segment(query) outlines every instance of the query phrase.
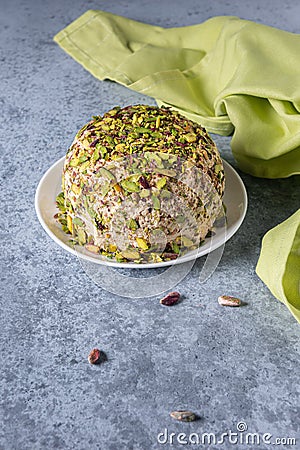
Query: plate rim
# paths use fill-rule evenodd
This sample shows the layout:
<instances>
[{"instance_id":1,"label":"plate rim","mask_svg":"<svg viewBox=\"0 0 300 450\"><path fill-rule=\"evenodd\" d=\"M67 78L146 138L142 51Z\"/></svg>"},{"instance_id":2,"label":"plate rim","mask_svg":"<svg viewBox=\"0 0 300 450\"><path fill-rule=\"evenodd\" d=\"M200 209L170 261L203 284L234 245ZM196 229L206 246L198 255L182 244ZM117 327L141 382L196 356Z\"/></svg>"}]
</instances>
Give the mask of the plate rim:
<instances>
[{"instance_id":1,"label":"plate rim","mask_svg":"<svg viewBox=\"0 0 300 450\"><path fill-rule=\"evenodd\" d=\"M238 230L241 226L245 218L248 207L248 197L246 188L243 181L233 166L223 158L222 159L224 167L232 171L241 188L244 204L243 212L236 222L232 230L228 233L226 233L225 238L220 244L219 242L212 246L202 254L196 253L196 255L191 253L197 251L195 250L175 260L152 263L141 264L124 262L109 261L97 259L92 256L82 254L66 244L52 231L43 218L39 200L44 183L52 172L65 160L65 156L63 156L48 168L39 181L35 194L35 208L38 219L44 230L52 240L65 250L81 259L100 265L104 265L116 268L137 269L153 269L163 267L168 267L177 264L182 264L197 258L207 255L227 242ZM197 250L201 250L201 245Z\"/></svg>"}]
</instances>

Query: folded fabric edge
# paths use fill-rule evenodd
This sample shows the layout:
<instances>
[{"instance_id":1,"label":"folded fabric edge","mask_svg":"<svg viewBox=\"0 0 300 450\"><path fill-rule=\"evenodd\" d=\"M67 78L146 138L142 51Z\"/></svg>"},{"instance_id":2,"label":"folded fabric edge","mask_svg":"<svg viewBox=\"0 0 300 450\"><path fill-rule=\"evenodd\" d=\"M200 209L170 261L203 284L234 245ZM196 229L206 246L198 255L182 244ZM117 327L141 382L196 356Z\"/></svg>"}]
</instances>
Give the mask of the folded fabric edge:
<instances>
[{"instance_id":1,"label":"folded fabric edge","mask_svg":"<svg viewBox=\"0 0 300 450\"><path fill-rule=\"evenodd\" d=\"M94 18L96 14L94 10L88 10L57 33L53 38L54 41L60 45L61 42L69 36L69 35L88 23L88 22Z\"/></svg>"},{"instance_id":2,"label":"folded fabric edge","mask_svg":"<svg viewBox=\"0 0 300 450\"><path fill-rule=\"evenodd\" d=\"M82 65L85 69L98 79L103 80L107 78L107 74L105 70L100 66L98 62L94 62L90 55L86 54L74 43L70 37L71 34L75 32L80 28L86 26L96 15L96 11L92 10L88 10L81 16L55 35L53 41L57 43L63 50L77 62Z\"/></svg>"},{"instance_id":3,"label":"folded fabric edge","mask_svg":"<svg viewBox=\"0 0 300 450\"><path fill-rule=\"evenodd\" d=\"M286 264L286 268L283 276L282 283L285 296L288 300L289 306L297 311L298 317L300 321L300 209L294 216L296 217L295 224L295 232L290 252L287 259Z\"/></svg>"},{"instance_id":4,"label":"folded fabric edge","mask_svg":"<svg viewBox=\"0 0 300 450\"><path fill-rule=\"evenodd\" d=\"M268 288L272 295L284 304L289 310L300 324L300 310L290 303L286 295L283 284L283 280L289 255L295 239L290 240L295 234L294 229L300 227L300 209L283 222L273 228L266 233L262 240L261 250L256 267L256 273ZM276 249L277 253L276 253L278 260L282 260L282 264L270 264L269 258L271 249Z\"/></svg>"},{"instance_id":5,"label":"folded fabric edge","mask_svg":"<svg viewBox=\"0 0 300 450\"><path fill-rule=\"evenodd\" d=\"M292 150L286 154L267 160L255 158L248 155L243 154L235 148L233 143L231 141L232 152L234 157L238 164L239 169L243 172L259 178L275 179L282 178L288 178L295 175L300 175L300 161L297 165L297 159L290 154L293 152L300 152L300 148Z\"/></svg>"},{"instance_id":6,"label":"folded fabric edge","mask_svg":"<svg viewBox=\"0 0 300 450\"><path fill-rule=\"evenodd\" d=\"M159 99L154 99L159 107L163 106L168 107L172 109L177 111L184 116L196 122L205 127L207 131L213 133L225 136L228 136L232 134L234 130L234 128L228 117L229 116L220 116L209 118L211 117L204 117L178 107L163 101Z\"/></svg>"}]
</instances>

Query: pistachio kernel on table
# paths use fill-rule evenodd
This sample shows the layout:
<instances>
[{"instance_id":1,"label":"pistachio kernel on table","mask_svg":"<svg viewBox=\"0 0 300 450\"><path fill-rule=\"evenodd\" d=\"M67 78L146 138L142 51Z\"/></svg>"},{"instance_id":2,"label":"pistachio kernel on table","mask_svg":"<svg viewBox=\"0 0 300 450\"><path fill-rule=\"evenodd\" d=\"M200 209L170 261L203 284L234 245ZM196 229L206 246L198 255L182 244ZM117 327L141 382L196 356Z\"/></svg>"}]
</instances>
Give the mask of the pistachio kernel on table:
<instances>
[{"instance_id":1,"label":"pistachio kernel on table","mask_svg":"<svg viewBox=\"0 0 300 450\"><path fill-rule=\"evenodd\" d=\"M196 420L197 418L195 414L193 412L185 410L181 410L177 411L174 411L170 413L170 416L174 419L183 422L191 422Z\"/></svg>"},{"instance_id":2,"label":"pistachio kernel on table","mask_svg":"<svg viewBox=\"0 0 300 450\"><path fill-rule=\"evenodd\" d=\"M226 295L223 295L218 297L218 303L222 306L236 307L241 306L242 302L240 299L235 297Z\"/></svg>"},{"instance_id":3,"label":"pistachio kernel on table","mask_svg":"<svg viewBox=\"0 0 300 450\"><path fill-rule=\"evenodd\" d=\"M208 184L219 200L223 197L225 183L223 164L215 144L203 127L168 108L143 105L136 105L123 108L116 107L101 116L94 116L92 120L79 130L66 155L62 180L62 190L56 200L59 211L56 217L65 232L71 235L71 242L85 247L87 251L105 256L120 262L130 262L140 263L170 261L199 246L211 230L220 210L216 202L208 207L206 189ZM197 177L199 173L203 175L199 182ZM179 177L184 177L188 184L182 181ZM193 187L201 190L201 196Z\"/></svg>"}]
</instances>

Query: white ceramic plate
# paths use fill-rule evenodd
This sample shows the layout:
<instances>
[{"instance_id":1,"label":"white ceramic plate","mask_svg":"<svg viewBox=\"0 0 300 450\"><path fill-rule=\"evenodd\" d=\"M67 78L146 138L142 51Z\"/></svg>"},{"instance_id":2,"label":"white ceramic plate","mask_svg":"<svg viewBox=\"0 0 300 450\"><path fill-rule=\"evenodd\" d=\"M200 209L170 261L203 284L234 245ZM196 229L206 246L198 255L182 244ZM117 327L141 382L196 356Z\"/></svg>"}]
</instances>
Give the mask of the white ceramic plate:
<instances>
[{"instance_id":1,"label":"white ceramic plate","mask_svg":"<svg viewBox=\"0 0 300 450\"><path fill-rule=\"evenodd\" d=\"M206 239L204 243L196 250L191 251L175 260L156 263L139 264L135 263L121 263L110 260L100 255L94 255L81 246L76 246L76 250L69 242L70 236L63 232L59 224L53 217L58 211L56 207L55 199L61 190L61 183L62 171L65 157L63 157L51 166L41 179L37 188L35 198L35 206L37 215L40 222L47 234L59 245L69 252L88 261L99 264L123 268L153 268L173 265L183 263L207 254L220 247L234 235L241 225L245 216L247 208L247 195L245 187L240 177L230 164L223 160L226 179L226 184L224 198L224 203L226 206L226 215L227 223L226 228L216 228L214 236Z\"/></svg>"}]
</instances>

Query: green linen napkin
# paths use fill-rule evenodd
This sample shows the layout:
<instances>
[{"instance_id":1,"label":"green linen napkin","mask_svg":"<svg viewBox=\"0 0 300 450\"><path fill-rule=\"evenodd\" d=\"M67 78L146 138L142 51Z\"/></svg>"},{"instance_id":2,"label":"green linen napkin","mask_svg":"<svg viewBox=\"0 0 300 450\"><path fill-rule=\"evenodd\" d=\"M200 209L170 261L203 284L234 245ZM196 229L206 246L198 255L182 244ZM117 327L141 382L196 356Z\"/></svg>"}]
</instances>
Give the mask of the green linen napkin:
<instances>
[{"instance_id":1,"label":"green linen napkin","mask_svg":"<svg viewBox=\"0 0 300 450\"><path fill-rule=\"evenodd\" d=\"M300 36L234 17L215 17L199 25L166 29L138 22L106 12L89 10L54 37L55 41L76 60L99 79L111 79L139 92L156 98L160 104L170 105L205 126L211 133L230 134L234 131L231 145L233 153L241 169L256 176L272 178L289 176L300 172L300 66L299 62L300 48Z\"/></svg>"},{"instance_id":2,"label":"green linen napkin","mask_svg":"<svg viewBox=\"0 0 300 450\"><path fill-rule=\"evenodd\" d=\"M84 14L56 35L54 39L63 49L97 78L113 80L141 93L154 97L159 105L165 105L176 109L186 116L200 123L212 132L224 135L234 134L231 141L232 151L240 169L255 176L271 178L286 177L300 173L300 36L252 22L229 16L215 17L197 25L167 29L138 22L106 12L90 10ZM299 272L293 268L299 251L299 239L286 243L285 252L280 253L275 263L268 242L277 248L283 231L295 227L295 219L300 225L300 215L296 214L292 222L288 221L276 228L266 236L259 261L258 273L278 298L286 302L298 321L300 308L299 290L289 287L291 280L299 284ZM270 260L282 273L281 281L269 272ZM274 286L282 283L283 292ZM291 237L290 231L284 231Z\"/></svg>"},{"instance_id":3,"label":"green linen napkin","mask_svg":"<svg viewBox=\"0 0 300 450\"><path fill-rule=\"evenodd\" d=\"M258 275L270 289L274 296L284 303L300 323L300 210L299 210L285 221L269 231L263 238L261 253L256 269Z\"/></svg>"}]
</instances>

